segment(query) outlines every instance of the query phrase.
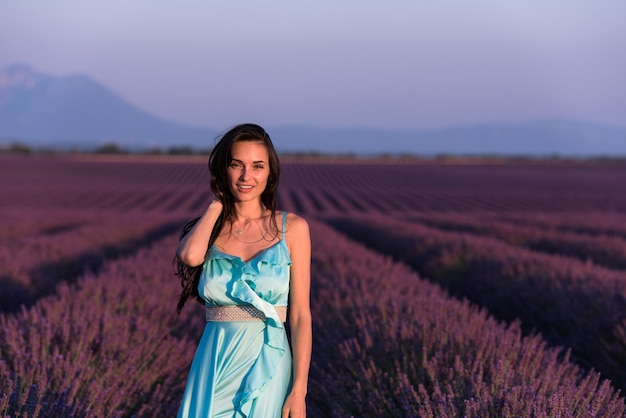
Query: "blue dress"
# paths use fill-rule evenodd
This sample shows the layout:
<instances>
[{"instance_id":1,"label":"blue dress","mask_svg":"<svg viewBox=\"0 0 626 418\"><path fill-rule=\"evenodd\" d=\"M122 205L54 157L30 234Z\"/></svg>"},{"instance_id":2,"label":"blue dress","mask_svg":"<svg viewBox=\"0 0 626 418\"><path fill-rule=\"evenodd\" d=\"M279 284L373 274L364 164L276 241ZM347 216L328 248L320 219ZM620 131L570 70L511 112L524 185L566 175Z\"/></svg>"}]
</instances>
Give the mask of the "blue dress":
<instances>
[{"instance_id":1,"label":"blue dress","mask_svg":"<svg viewBox=\"0 0 626 418\"><path fill-rule=\"evenodd\" d=\"M263 418L280 417L283 405L291 386L292 370L292 357L283 322L279 318L274 306L287 306L288 300L291 259L284 237L286 215L283 211L281 240L245 262L239 257L224 253L213 245L209 250L199 282L198 290L208 306L251 305L264 313L266 320L259 321L207 322L191 366L178 417L256 417Z\"/></svg>"}]
</instances>

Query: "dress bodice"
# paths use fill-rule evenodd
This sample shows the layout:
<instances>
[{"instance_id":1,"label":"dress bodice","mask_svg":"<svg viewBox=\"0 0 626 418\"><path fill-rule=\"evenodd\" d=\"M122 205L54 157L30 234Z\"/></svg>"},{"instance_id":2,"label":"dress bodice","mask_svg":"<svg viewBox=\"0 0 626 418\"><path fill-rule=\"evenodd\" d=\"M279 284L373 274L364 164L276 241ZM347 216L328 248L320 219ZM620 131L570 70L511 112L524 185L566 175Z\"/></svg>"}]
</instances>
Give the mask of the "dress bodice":
<instances>
[{"instance_id":1,"label":"dress bodice","mask_svg":"<svg viewBox=\"0 0 626 418\"><path fill-rule=\"evenodd\" d=\"M288 301L289 287L289 275L291 260L284 238L260 252L248 261L244 261L239 257L224 252L213 245L210 249L199 282L198 290L207 305L238 305L251 302L232 291L236 288L241 287L247 288L259 298L272 305L279 306L286 306Z\"/></svg>"}]
</instances>

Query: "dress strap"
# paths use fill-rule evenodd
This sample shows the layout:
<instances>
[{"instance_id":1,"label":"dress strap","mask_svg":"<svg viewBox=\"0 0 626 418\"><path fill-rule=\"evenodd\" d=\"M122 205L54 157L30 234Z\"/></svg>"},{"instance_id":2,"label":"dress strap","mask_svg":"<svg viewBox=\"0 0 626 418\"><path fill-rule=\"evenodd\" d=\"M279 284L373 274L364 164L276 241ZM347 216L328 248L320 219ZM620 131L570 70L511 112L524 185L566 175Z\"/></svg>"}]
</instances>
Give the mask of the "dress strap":
<instances>
[{"instance_id":1,"label":"dress strap","mask_svg":"<svg viewBox=\"0 0 626 418\"><path fill-rule=\"evenodd\" d=\"M285 211L283 211L282 222L282 240L284 240L285 236L286 224L287 212Z\"/></svg>"}]
</instances>

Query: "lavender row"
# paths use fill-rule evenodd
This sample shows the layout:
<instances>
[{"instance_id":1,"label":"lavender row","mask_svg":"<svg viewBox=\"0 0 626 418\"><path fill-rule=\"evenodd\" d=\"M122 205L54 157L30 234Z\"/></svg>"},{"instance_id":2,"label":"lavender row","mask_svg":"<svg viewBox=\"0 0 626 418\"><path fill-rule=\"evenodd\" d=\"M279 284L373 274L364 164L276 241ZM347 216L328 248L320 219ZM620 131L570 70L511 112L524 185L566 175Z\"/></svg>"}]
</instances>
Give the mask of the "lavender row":
<instances>
[{"instance_id":1,"label":"lavender row","mask_svg":"<svg viewBox=\"0 0 626 418\"><path fill-rule=\"evenodd\" d=\"M529 225L558 231L569 232L592 235L601 235L626 238L626 214L622 212L604 211L594 211L590 212L569 212L549 213L533 212L521 213L517 212L507 213L506 212L489 214L488 218L524 225Z\"/></svg>"},{"instance_id":2,"label":"lavender row","mask_svg":"<svg viewBox=\"0 0 626 418\"><path fill-rule=\"evenodd\" d=\"M423 275L449 289L452 294L466 298L488 309L496 317L509 321L521 319L524 330L537 330L552 344L571 347L575 361L586 367L595 368L621 388L626 387L626 309L626 274L567 258L547 255L508 245L498 240L464 233L442 231L417 224L380 217L363 217L356 219L338 218L330 221L335 227L370 246L409 264Z\"/></svg>"},{"instance_id":3,"label":"lavender row","mask_svg":"<svg viewBox=\"0 0 626 418\"><path fill-rule=\"evenodd\" d=\"M593 372L587 374L569 361L569 356L555 348L548 348L538 336L524 337L518 322L506 327L475 306L449 297L441 288L421 279L409 268L346 239L327 227L314 225L313 291L314 345L311 390L316 396L312 401L313 416L418 416L422 417L583 416L617 417L625 414L624 402L610 385Z\"/></svg>"},{"instance_id":4,"label":"lavender row","mask_svg":"<svg viewBox=\"0 0 626 418\"><path fill-rule=\"evenodd\" d=\"M586 262L592 262L610 268L626 270L626 238L613 235L580 233L557 229L548 225L541 226L525 225L512 221L505 221L460 213L421 213L423 214L408 215L405 219L409 221L422 223L440 229L491 236L510 244L524 247L537 251L560 255L572 256Z\"/></svg>"},{"instance_id":5,"label":"lavender row","mask_svg":"<svg viewBox=\"0 0 626 418\"><path fill-rule=\"evenodd\" d=\"M1 191L9 211L19 208L35 208L44 207L55 210L69 209L75 211L97 211L138 212L147 213L151 212L180 213L188 214L199 210L198 206L210 201L210 194L207 186L203 188L162 186L155 185L140 187L136 185L108 185L95 189L86 185L78 185L59 188L49 188L44 185L28 187L27 192L21 189L14 192L8 191Z\"/></svg>"},{"instance_id":6,"label":"lavender row","mask_svg":"<svg viewBox=\"0 0 626 418\"><path fill-rule=\"evenodd\" d=\"M3 181L0 185L0 194L3 198L0 204L0 209L5 211L38 208L45 208L59 210L141 212L177 212L188 213L196 203L198 196L204 197L204 202L209 201L209 186L208 169L196 159L191 163L186 162L135 158L101 159L92 159L72 157L20 157L4 158L0 156L0 162L3 167Z\"/></svg>"},{"instance_id":7,"label":"lavender row","mask_svg":"<svg viewBox=\"0 0 626 418\"><path fill-rule=\"evenodd\" d=\"M551 163L469 164L450 164L443 162L425 162L390 164L386 162L359 161L326 163L285 161L281 174L281 205L307 215L353 212L401 213L421 210L557 212L570 211L626 211L626 195L622 186L626 181L626 165L585 162ZM194 158L187 162L177 159L129 158L21 157L0 157L0 164L3 168L3 181L0 185L0 209L39 207L85 210L103 210L196 213L200 212L210 197L208 172L204 158Z\"/></svg>"},{"instance_id":8,"label":"lavender row","mask_svg":"<svg viewBox=\"0 0 626 418\"><path fill-rule=\"evenodd\" d=\"M199 333L202 328L202 317L199 305L190 307L180 319L175 313L176 294L179 288L172 274L170 255L177 237L171 236L128 257L107 263L97 275L88 274L78 282L78 286L60 285L56 294L40 300L32 307L12 315L0 314L0 416L62 417L87 416L174 416Z\"/></svg>"},{"instance_id":9,"label":"lavender row","mask_svg":"<svg viewBox=\"0 0 626 418\"><path fill-rule=\"evenodd\" d=\"M8 210L2 211L2 215L0 219L0 242L7 242L29 236L42 235L51 235L72 230L81 226L86 220L84 216L77 215L74 211L70 212L55 209L53 217L49 211L31 210L23 208L19 210Z\"/></svg>"},{"instance_id":10,"label":"lavender row","mask_svg":"<svg viewBox=\"0 0 626 418\"><path fill-rule=\"evenodd\" d=\"M596 373L586 374L557 349L548 349L539 337L522 337L519 325L505 327L474 306L449 298L440 288L422 280L409 269L349 241L328 228L312 222L314 247L313 280L314 351L309 392L309 413L313 416L574 416L579 415L624 416L626 407L616 391ZM0 415L14 416L173 416L178 405L193 352L203 326L202 308L196 303L186 306L180 319L174 312L178 284L171 274L170 255L176 241L174 234L125 258L107 262L97 275L85 275L76 286L60 285L58 292L15 314L0 314Z\"/></svg>"},{"instance_id":11,"label":"lavender row","mask_svg":"<svg viewBox=\"0 0 626 418\"><path fill-rule=\"evenodd\" d=\"M0 242L0 264L2 268L0 275L0 302L1 310L7 312L15 311L22 304L30 305L40 297L52 292L60 281L72 282L86 270L96 271L106 258L114 257L133 251L137 246L150 242L179 228L180 220L137 214L133 216L87 212L56 213L51 217L49 211L23 211L19 215L15 214L0 219L0 229L8 231Z\"/></svg>"},{"instance_id":12,"label":"lavender row","mask_svg":"<svg viewBox=\"0 0 626 418\"><path fill-rule=\"evenodd\" d=\"M469 164L448 164L444 162L421 162L410 164L367 163L361 164L286 164L281 177L281 187L292 193L285 202L294 203L296 211L308 214L343 212L362 212L397 213L428 210L483 211L547 211L551 212L576 211L624 211L626 207L626 194L622 185L626 182L626 163L608 164L586 162L554 163L535 162L502 164L473 164L470 160Z\"/></svg>"}]
</instances>

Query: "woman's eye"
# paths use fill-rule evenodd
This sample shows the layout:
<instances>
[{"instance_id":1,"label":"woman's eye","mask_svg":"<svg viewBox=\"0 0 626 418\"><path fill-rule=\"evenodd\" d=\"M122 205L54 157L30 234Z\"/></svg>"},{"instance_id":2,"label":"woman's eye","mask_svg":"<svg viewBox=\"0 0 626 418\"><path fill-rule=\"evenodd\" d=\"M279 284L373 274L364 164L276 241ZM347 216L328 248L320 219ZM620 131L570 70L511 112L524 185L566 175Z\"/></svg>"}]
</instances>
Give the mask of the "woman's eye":
<instances>
[{"instance_id":1,"label":"woman's eye","mask_svg":"<svg viewBox=\"0 0 626 418\"><path fill-rule=\"evenodd\" d=\"M258 169L262 169L265 167L262 165L255 165L254 168Z\"/></svg>"},{"instance_id":2,"label":"woman's eye","mask_svg":"<svg viewBox=\"0 0 626 418\"><path fill-rule=\"evenodd\" d=\"M240 168L241 166L241 164L236 162L232 162L230 165L230 167L235 168Z\"/></svg>"}]
</instances>

